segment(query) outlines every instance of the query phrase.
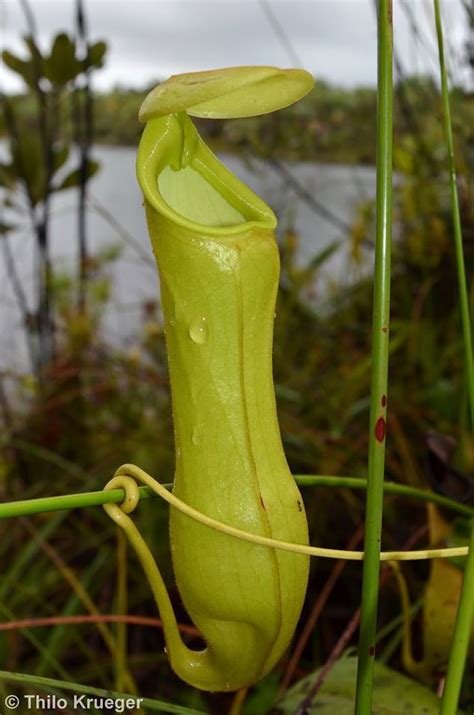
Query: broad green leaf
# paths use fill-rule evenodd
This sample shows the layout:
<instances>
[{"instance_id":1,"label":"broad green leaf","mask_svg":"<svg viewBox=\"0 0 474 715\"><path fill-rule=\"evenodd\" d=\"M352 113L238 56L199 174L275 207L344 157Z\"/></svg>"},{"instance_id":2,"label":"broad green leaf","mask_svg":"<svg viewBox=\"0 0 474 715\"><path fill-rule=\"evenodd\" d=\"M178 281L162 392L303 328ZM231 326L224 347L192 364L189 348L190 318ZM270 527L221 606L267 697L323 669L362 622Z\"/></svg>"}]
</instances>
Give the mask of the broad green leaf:
<instances>
[{"instance_id":1,"label":"broad green leaf","mask_svg":"<svg viewBox=\"0 0 474 715\"><path fill-rule=\"evenodd\" d=\"M28 35L23 38L26 45L30 53L31 59L35 67L35 73L39 76L41 76L43 72L43 65L44 59L36 43L31 35Z\"/></svg>"},{"instance_id":2,"label":"broad green leaf","mask_svg":"<svg viewBox=\"0 0 474 715\"><path fill-rule=\"evenodd\" d=\"M14 190L18 177L18 176L14 163L0 163L0 185L10 190Z\"/></svg>"},{"instance_id":3,"label":"broad green leaf","mask_svg":"<svg viewBox=\"0 0 474 715\"><path fill-rule=\"evenodd\" d=\"M416 675L427 682L434 682L440 672L446 671L453 635L458 603L462 585L463 570L443 559L436 559L431 562L429 578L424 592L423 615L423 657L421 661L415 663L413 670ZM445 521L437 507L432 504L428 504L428 516L430 532L430 545L434 547L438 546L450 538L452 531L452 525ZM474 622L471 628L471 637L469 647L470 656L474 658ZM458 545L466 545L469 540L459 538L453 540ZM406 664L408 670L410 664Z\"/></svg>"},{"instance_id":4,"label":"broad green leaf","mask_svg":"<svg viewBox=\"0 0 474 715\"><path fill-rule=\"evenodd\" d=\"M35 84L35 73L33 63L29 60L23 60L9 51L5 49L2 53L3 61L7 67L21 76L29 87L33 87Z\"/></svg>"},{"instance_id":5,"label":"broad green leaf","mask_svg":"<svg viewBox=\"0 0 474 715\"><path fill-rule=\"evenodd\" d=\"M446 670L448 662L453 635L457 609L462 583L462 571L443 559L437 559L432 562L430 569L430 576L425 591L423 609L423 660L417 665L424 670L419 673L427 682L434 681L440 672ZM471 643L471 652L474 645L474 625L473 623Z\"/></svg>"},{"instance_id":6,"label":"broad green leaf","mask_svg":"<svg viewBox=\"0 0 474 715\"><path fill-rule=\"evenodd\" d=\"M273 67L253 67L237 67L175 75L151 91L145 99L139 111L139 120L143 122L172 113L185 111L192 116L211 118L230 118L254 116L269 113L288 106L299 100L311 90L314 84L314 79L308 72L298 69L281 69Z\"/></svg>"},{"instance_id":7,"label":"broad green leaf","mask_svg":"<svg viewBox=\"0 0 474 715\"><path fill-rule=\"evenodd\" d=\"M63 145L61 146L52 148L53 160L53 173L63 166L67 160L69 156L69 149L67 145Z\"/></svg>"},{"instance_id":8,"label":"broad green leaf","mask_svg":"<svg viewBox=\"0 0 474 715\"><path fill-rule=\"evenodd\" d=\"M439 700L433 692L415 681L376 661L375 670L372 715L439 715ZM308 711L309 715L353 715L354 709L356 682L357 656L342 657L333 667L318 693L312 706ZM292 715L305 696L318 674L313 673L300 681L288 691L284 698L278 703L275 711L283 715Z\"/></svg>"},{"instance_id":9,"label":"broad green leaf","mask_svg":"<svg viewBox=\"0 0 474 715\"><path fill-rule=\"evenodd\" d=\"M13 144L11 149L14 168L19 178L26 185L28 193L34 206L44 198L46 178L43 149L39 134L28 129L24 128L19 133L18 139L18 143Z\"/></svg>"},{"instance_id":10,"label":"broad green leaf","mask_svg":"<svg viewBox=\"0 0 474 715\"><path fill-rule=\"evenodd\" d=\"M242 715L260 715L269 712L275 700L278 689L279 679L278 673L272 672L253 687L251 692L245 701L243 708Z\"/></svg>"},{"instance_id":11,"label":"broad green leaf","mask_svg":"<svg viewBox=\"0 0 474 715\"><path fill-rule=\"evenodd\" d=\"M53 189L56 191L61 191L79 185L80 181L80 168L76 168L69 173L58 186ZM87 179L89 179L96 174L100 167L100 164L96 161L90 159L88 163L87 174Z\"/></svg>"},{"instance_id":12,"label":"broad green leaf","mask_svg":"<svg viewBox=\"0 0 474 715\"><path fill-rule=\"evenodd\" d=\"M80 65L75 56L75 43L64 33L60 33L55 37L50 56L45 60L45 75L52 83L58 86L64 85L71 80L74 79L81 70Z\"/></svg>"},{"instance_id":13,"label":"broad green leaf","mask_svg":"<svg viewBox=\"0 0 474 715\"><path fill-rule=\"evenodd\" d=\"M104 62L104 58L107 48L106 42L102 41L98 41L89 47L87 56L84 62L85 68L93 67L98 68L102 67Z\"/></svg>"},{"instance_id":14,"label":"broad green leaf","mask_svg":"<svg viewBox=\"0 0 474 715\"><path fill-rule=\"evenodd\" d=\"M320 268L324 263L330 259L335 252L339 249L340 245L340 241L334 241L327 246L314 256L305 268L305 269L312 273Z\"/></svg>"}]
</instances>

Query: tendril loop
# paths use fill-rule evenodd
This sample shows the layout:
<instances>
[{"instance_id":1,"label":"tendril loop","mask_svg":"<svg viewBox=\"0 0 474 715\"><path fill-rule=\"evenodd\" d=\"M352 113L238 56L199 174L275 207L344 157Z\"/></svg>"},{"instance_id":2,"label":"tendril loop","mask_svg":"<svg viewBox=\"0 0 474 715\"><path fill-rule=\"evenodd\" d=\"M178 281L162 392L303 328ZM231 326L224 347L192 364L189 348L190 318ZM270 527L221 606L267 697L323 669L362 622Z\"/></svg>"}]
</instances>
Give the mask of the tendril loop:
<instances>
[{"instance_id":1,"label":"tendril loop","mask_svg":"<svg viewBox=\"0 0 474 715\"><path fill-rule=\"evenodd\" d=\"M140 497L138 483L143 483L170 505L195 520L209 527L233 537L256 544L287 551L321 557L339 559L362 561L364 557L364 551L351 551L303 545L278 540L244 531L218 521L200 512L179 499L171 493L155 479L140 468L134 465L126 464L119 468L112 479L106 484L105 489L124 489L124 500L119 504L105 504L104 508L108 514L122 529L130 520L126 515L132 512L138 504ZM427 549L412 551L382 551L380 557L382 561L397 561L420 560L464 556L468 555L468 547L462 547Z\"/></svg>"}]
</instances>

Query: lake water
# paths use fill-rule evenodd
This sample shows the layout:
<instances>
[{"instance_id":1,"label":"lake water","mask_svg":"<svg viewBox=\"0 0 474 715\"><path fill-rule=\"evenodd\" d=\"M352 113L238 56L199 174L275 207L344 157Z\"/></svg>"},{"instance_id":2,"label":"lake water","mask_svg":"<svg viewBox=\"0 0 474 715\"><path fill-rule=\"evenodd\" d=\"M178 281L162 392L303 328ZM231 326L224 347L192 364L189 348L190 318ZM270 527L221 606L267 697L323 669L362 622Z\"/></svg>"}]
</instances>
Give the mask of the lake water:
<instances>
[{"instance_id":1,"label":"lake water","mask_svg":"<svg viewBox=\"0 0 474 715\"><path fill-rule=\"evenodd\" d=\"M115 345L132 346L141 322L143 302L158 298L158 282L145 224L141 193L135 179L135 149L98 147L93 154L101 163L101 169L90 185L90 206L87 213L90 253L112 244L122 244L124 248L120 256L108 269L113 281L112 298L103 323L105 337ZM283 227L291 221L300 238L298 261L304 263L337 238L342 246L324 267L323 282L336 284L350 281L349 258L349 239L342 225L351 223L357 204L374 196L375 186L375 172L374 168L306 163L284 164L285 168L323 210L318 212L299 196L281 173L258 162L247 163L234 156L221 156L229 168L256 191L277 212ZM1 334L0 369L27 370L28 364L20 313L17 307L3 256L0 265L0 326ZM55 264L66 270L73 265L77 248L75 205L78 192L66 191L52 197L51 246ZM29 300L34 296L34 243L26 215L24 226L9 238L18 272ZM327 213L336 217L335 221Z\"/></svg>"}]
</instances>

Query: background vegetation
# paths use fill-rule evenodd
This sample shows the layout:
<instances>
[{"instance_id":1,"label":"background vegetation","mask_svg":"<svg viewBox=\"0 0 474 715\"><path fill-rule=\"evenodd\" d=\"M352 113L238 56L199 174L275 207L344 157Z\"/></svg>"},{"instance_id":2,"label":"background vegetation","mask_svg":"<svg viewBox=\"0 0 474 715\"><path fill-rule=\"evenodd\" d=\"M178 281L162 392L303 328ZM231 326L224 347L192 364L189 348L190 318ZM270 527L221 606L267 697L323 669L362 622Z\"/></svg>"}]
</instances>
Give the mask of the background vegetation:
<instances>
[{"instance_id":1,"label":"background vegetation","mask_svg":"<svg viewBox=\"0 0 474 715\"><path fill-rule=\"evenodd\" d=\"M311 93L298 103L282 112L254 118L222 121L218 120L196 120L201 134L214 150L228 152L243 151L249 143L263 155L298 160L375 165L375 149L376 88L362 87L353 89L339 88L319 79ZM403 77L397 84L395 98L395 129L398 140L407 139L415 132L421 136L426 132L443 143L439 89L431 76ZM118 87L108 93L95 94L94 139L101 144L127 146L136 146L143 128L137 121L137 109L147 94L158 82L154 83L138 91ZM470 146L474 140L474 105L472 94L458 86L452 91L451 98L457 129L461 128L464 139ZM13 107L33 126L36 120L36 108L34 96L25 94L10 97ZM72 138L74 134L73 122L67 109L63 107L64 116L61 129L65 136ZM0 132L5 135L6 125L0 118Z\"/></svg>"}]
</instances>

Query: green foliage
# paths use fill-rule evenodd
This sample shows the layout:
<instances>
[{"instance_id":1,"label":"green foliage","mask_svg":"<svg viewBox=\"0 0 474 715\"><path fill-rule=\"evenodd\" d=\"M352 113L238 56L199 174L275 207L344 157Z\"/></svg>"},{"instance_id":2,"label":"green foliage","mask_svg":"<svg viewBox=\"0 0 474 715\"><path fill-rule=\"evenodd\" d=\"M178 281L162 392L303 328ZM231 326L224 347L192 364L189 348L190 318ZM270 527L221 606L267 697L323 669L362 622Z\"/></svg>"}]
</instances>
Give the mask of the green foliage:
<instances>
[{"instance_id":1,"label":"green foliage","mask_svg":"<svg viewBox=\"0 0 474 715\"><path fill-rule=\"evenodd\" d=\"M340 89L317 79L315 87L310 94L295 106L275 115L222 121L210 120L197 121L199 131L205 140L215 150L235 152L244 149L248 144L265 156L318 161L369 164L375 164L375 124L376 94L373 88ZM444 154L443 130L439 118L439 96L437 88L431 78L407 78L396 86L394 101L396 143L419 141L419 135L424 136L428 154L432 153L434 139L437 145L436 152L441 158ZM108 93L96 95L95 130L98 142L135 146L142 130L136 119L137 111L149 89L139 91L117 87ZM459 88L453 95L453 111L455 115L455 131L470 145L474 140L474 98ZM27 117L32 111L31 98L25 95L14 98L14 104L21 107ZM95 62L103 44L96 43L91 50ZM411 147L410 154L413 163L419 159ZM462 152L458 152L458 160L462 159Z\"/></svg>"},{"instance_id":2,"label":"green foliage","mask_svg":"<svg viewBox=\"0 0 474 715\"><path fill-rule=\"evenodd\" d=\"M375 661L375 672L372 711L373 715L411 715L415 713L423 713L427 715L437 715L439 711L439 700L435 694L407 677ZM308 715L333 715L336 711L338 715L352 715L354 709L357 657L345 655L335 664L324 681L314 705L307 709ZM319 670L298 682L277 705L276 712L286 715L294 713L318 677Z\"/></svg>"},{"instance_id":3,"label":"green foliage","mask_svg":"<svg viewBox=\"0 0 474 715\"><path fill-rule=\"evenodd\" d=\"M54 266L50 254L50 201L52 193L78 187L80 194L78 217L78 304L84 308L87 279L87 238L85 215L87 181L99 170L99 164L90 158L92 131L92 105L88 81L90 72L102 66L107 44L101 42L84 44L83 27L78 27L78 41L61 32L53 40L50 52L41 53L33 36L24 37L27 54L25 60L7 50L3 51L3 60L7 67L22 77L31 92L26 108L5 96L3 102L4 129L9 140L10 158L0 164L0 184L5 190L2 198L4 207L14 208L19 218L26 213L36 240L37 251L35 257L38 280L34 307L29 308L13 256L8 245L8 229L14 229L15 225L1 224L14 292L22 314L22 320L28 332L27 339L30 361L36 376L40 377L43 366L54 359L55 344L54 335L55 305L51 287L54 283ZM73 142L79 151L79 158L74 168L67 164ZM63 107L73 105L71 116L67 116ZM71 131L65 132L64 127L66 120Z\"/></svg>"},{"instance_id":4,"label":"green foliage","mask_svg":"<svg viewBox=\"0 0 474 715\"><path fill-rule=\"evenodd\" d=\"M78 186L81 180L81 169L77 168L69 172L66 177L62 179L60 183L55 187L54 191L60 191L77 186ZM99 162L92 160L88 160L87 165L86 172L87 180L97 173L100 167Z\"/></svg>"},{"instance_id":5,"label":"green foliage","mask_svg":"<svg viewBox=\"0 0 474 715\"><path fill-rule=\"evenodd\" d=\"M54 90L62 89L79 75L88 70L102 67L107 46L105 42L100 41L90 45L85 58L77 57L76 42L65 33L61 32L55 36L50 53L43 55L31 36L26 36L24 40L28 53L25 59L18 56L8 50L2 51L2 57L6 66L21 77L30 88L34 89L42 79L48 80Z\"/></svg>"},{"instance_id":6,"label":"green foliage","mask_svg":"<svg viewBox=\"0 0 474 715\"><path fill-rule=\"evenodd\" d=\"M81 73L81 64L76 61L75 52L75 43L64 33L60 33L55 37L50 56L44 60L44 73L46 78L50 80L52 84L59 87L64 85L71 80L75 78L79 71Z\"/></svg>"}]
</instances>

